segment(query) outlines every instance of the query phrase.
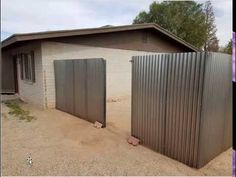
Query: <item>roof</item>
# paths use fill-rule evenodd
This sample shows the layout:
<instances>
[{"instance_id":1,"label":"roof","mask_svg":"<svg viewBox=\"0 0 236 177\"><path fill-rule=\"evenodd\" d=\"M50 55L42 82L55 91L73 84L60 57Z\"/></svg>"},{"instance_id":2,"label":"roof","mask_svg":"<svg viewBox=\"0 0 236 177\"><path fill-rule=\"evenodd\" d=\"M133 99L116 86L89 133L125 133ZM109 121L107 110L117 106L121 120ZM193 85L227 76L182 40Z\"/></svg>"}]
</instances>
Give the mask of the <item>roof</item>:
<instances>
[{"instance_id":1,"label":"roof","mask_svg":"<svg viewBox=\"0 0 236 177\"><path fill-rule=\"evenodd\" d=\"M45 39L62 37L77 36L106 33L117 32L134 30L147 29L153 29L158 31L181 44L193 50L194 51L199 51L199 49L180 38L163 28L156 24L152 23L148 23L146 24L137 24L133 25L117 26L106 26L98 28L74 29L72 30L48 31L42 32L28 33L14 34L7 38L1 42L3 48L13 44L17 42L24 41L34 40Z\"/></svg>"}]
</instances>

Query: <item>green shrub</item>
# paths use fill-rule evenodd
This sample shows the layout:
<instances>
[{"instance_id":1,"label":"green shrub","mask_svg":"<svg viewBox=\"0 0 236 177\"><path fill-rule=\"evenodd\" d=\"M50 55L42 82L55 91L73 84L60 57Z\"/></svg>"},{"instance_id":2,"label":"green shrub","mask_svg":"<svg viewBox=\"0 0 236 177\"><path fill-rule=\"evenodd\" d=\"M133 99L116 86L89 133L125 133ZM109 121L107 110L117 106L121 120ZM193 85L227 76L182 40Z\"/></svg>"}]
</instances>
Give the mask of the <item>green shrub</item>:
<instances>
[{"instance_id":1,"label":"green shrub","mask_svg":"<svg viewBox=\"0 0 236 177\"><path fill-rule=\"evenodd\" d=\"M20 107L19 102L18 100L10 100L12 101L7 101L5 102L6 106L10 108L10 111L8 112L9 114L19 118L21 120L27 120L25 121L29 122L34 119L35 119L34 116L30 116L29 113L30 112L23 109Z\"/></svg>"}]
</instances>

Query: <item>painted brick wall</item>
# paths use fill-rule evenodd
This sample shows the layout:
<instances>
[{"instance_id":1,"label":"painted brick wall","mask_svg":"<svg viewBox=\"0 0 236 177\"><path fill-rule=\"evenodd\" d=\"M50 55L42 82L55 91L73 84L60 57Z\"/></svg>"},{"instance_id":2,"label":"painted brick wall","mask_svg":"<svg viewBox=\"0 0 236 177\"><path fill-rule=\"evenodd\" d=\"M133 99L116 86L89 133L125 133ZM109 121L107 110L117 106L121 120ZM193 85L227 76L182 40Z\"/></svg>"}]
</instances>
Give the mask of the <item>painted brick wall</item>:
<instances>
[{"instance_id":1,"label":"painted brick wall","mask_svg":"<svg viewBox=\"0 0 236 177\"><path fill-rule=\"evenodd\" d=\"M107 65L107 98L118 98L122 97L131 96L131 64L129 61L131 57L135 55L149 54L152 52L132 51L131 50L113 49L87 46L74 44L70 44L54 42L42 42L42 50L43 68L45 72L46 84L45 82L46 88L46 92L47 108L55 108L55 84L54 67L53 60L72 59L99 58L105 58Z\"/></svg>"},{"instance_id":2,"label":"painted brick wall","mask_svg":"<svg viewBox=\"0 0 236 177\"><path fill-rule=\"evenodd\" d=\"M34 51L35 61L35 77L36 81L35 83L31 83L20 79L20 65L19 60L18 58L17 66L18 78L19 94L20 98L29 103L44 108L45 104L44 95L44 85L43 78L42 67L41 46L40 44L33 44L29 45L23 46L22 47L14 49L12 52L12 54L27 52Z\"/></svg>"}]
</instances>

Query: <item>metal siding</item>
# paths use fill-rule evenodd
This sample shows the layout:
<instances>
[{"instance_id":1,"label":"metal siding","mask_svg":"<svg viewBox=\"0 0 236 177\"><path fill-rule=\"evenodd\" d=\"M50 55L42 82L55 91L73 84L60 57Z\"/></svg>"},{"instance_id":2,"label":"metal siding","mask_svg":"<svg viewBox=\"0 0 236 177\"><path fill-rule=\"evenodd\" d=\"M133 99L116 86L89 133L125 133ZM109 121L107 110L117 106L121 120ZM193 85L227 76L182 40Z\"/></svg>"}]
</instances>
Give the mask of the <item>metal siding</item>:
<instances>
[{"instance_id":1,"label":"metal siding","mask_svg":"<svg viewBox=\"0 0 236 177\"><path fill-rule=\"evenodd\" d=\"M68 60L66 61L59 61L55 62L55 75L57 76L56 79L56 100L57 98L56 108L57 108L63 111L73 114L74 112L74 95L73 90L74 92L73 86L74 88L73 75L73 62L72 60Z\"/></svg>"},{"instance_id":2,"label":"metal siding","mask_svg":"<svg viewBox=\"0 0 236 177\"><path fill-rule=\"evenodd\" d=\"M89 59L91 60L87 60L87 88L88 92L87 92L88 112L88 118L89 118L91 122L95 122L97 120L105 126L106 122L104 118L105 116L105 106L104 102L107 101L103 98L105 98L105 91L104 93L105 86L105 82L106 78L104 73L106 72L105 64L103 59Z\"/></svg>"},{"instance_id":3,"label":"metal siding","mask_svg":"<svg viewBox=\"0 0 236 177\"><path fill-rule=\"evenodd\" d=\"M62 111L66 111L66 105L65 107L66 102L64 101L65 99L65 90L64 86L66 81L65 80L65 74L62 74L66 72L65 62L63 61L57 61L55 62L54 63L55 79L56 96L56 108L62 110Z\"/></svg>"},{"instance_id":4,"label":"metal siding","mask_svg":"<svg viewBox=\"0 0 236 177\"><path fill-rule=\"evenodd\" d=\"M231 125L231 104L230 63L228 59L230 57L223 54L218 54L200 52L196 53L184 53L162 54L143 56L136 56L132 58L132 115L131 134L141 140L141 143L172 158L182 162L190 166L198 168L211 160L209 157L215 157L217 154L230 147ZM212 137L213 133L216 136Z\"/></svg>"},{"instance_id":5,"label":"metal siding","mask_svg":"<svg viewBox=\"0 0 236 177\"><path fill-rule=\"evenodd\" d=\"M86 84L87 80L86 78L87 72L87 64L86 60L74 60L74 104L76 105L74 109L75 109L75 115L82 118L86 118L87 116L87 94L86 90L87 88ZM84 84L81 84L82 83Z\"/></svg>"},{"instance_id":6,"label":"metal siding","mask_svg":"<svg viewBox=\"0 0 236 177\"><path fill-rule=\"evenodd\" d=\"M202 107L201 123L200 127L201 131L200 132L199 155L199 160L198 167L201 167L211 160L220 153L225 150L231 146L232 128L232 116L231 112L232 102L232 92L231 75L232 71L231 66L231 57L230 55L214 53L208 53L206 63L203 98Z\"/></svg>"},{"instance_id":7,"label":"metal siding","mask_svg":"<svg viewBox=\"0 0 236 177\"><path fill-rule=\"evenodd\" d=\"M132 115L132 135L142 140L142 144L146 145L159 152L164 152L164 133L165 129L164 122L165 105L161 103L165 100L166 90L166 82L167 66L168 60L167 56L163 54L159 56L151 56L133 57L133 61L134 63L132 69Z\"/></svg>"},{"instance_id":8,"label":"metal siding","mask_svg":"<svg viewBox=\"0 0 236 177\"><path fill-rule=\"evenodd\" d=\"M73 64L74 64L73 60L69 60L65 62L65 81L64 85L66 93L64 93L65 99L66 104L65 105L66 112L71 113L69 114L74 114L74 69Z\"/></svg>"},{"instance_id":9,"label":"metal siding","mask_svg":"<svg viewBox=\"0 0 236 177\"><path fill-rule=\"evenodd\" d=\"M191 166L196 166L196 159L193 157L196 156L197 150L194 144L198 144L197 140L195 143L195 138L198 139L198 127L200 119L200 107L201 97L199 96L202 92L202 87L200 86L203 81L204 59L204 55L199 53L182 53L178 54L170 54L169 57L168 79L167 96L166 115L165 120L166 118L165 147L165 153L166 155L182 162Z\"/></svg>"},{"instance_id":10,"label":"metal siding","mask_svg":"<svg viewBox=\"0 0 236 177\"><path fill-rule=\"evenodd\" d=\"M55 68L56 104L56 108L69 113L77 116L93 123L97 121L103 124L104 128L106 125L106 64L104 59L79 59L77 60L58 60L54 62Z\"/></svg>"}]
</instances>

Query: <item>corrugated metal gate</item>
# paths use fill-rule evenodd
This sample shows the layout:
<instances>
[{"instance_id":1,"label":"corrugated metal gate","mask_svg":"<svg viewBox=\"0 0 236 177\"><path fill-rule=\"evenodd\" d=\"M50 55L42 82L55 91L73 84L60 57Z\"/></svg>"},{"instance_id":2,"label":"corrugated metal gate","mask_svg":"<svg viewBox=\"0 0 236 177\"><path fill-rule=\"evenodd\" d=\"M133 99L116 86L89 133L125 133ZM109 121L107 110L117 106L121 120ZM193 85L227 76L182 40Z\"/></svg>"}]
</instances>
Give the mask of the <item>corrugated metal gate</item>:
<instances>
[{"instance_id":1,"label":"corrugated metal gate","mask_svg":"<svg viewBox=\"0 0 236 177\"><path fill-rule=\"evenodd\" d=\"M183 53L161 54L146 56L137 56L132 58L132 105L131 134L141 140L141 143L157 151L184 163L190 166L200 168L212 159L217 155L231 146L231 65L231 55L212 53L203 53Z\"/></svg>"},{"instance_id":2,"label":"corrugated metal gate","mask_svg":"<svg viewBox=\"0 0 236 177\"><path fill-rule=\"evenodd\" d=\"M73 60L58 60L54 61L55 71L56 102L56 108L69 113L77 116L93 123L97 121L103 124L104 128L106 125L106 63L104 59L75 59Z\"/></svg>"}]
</instances>

